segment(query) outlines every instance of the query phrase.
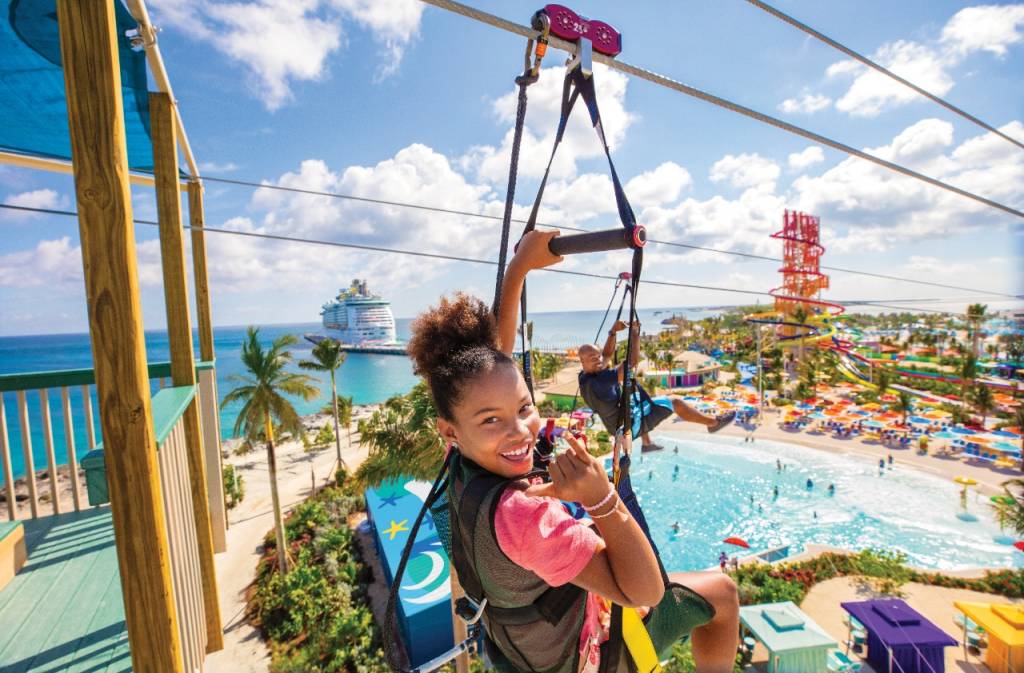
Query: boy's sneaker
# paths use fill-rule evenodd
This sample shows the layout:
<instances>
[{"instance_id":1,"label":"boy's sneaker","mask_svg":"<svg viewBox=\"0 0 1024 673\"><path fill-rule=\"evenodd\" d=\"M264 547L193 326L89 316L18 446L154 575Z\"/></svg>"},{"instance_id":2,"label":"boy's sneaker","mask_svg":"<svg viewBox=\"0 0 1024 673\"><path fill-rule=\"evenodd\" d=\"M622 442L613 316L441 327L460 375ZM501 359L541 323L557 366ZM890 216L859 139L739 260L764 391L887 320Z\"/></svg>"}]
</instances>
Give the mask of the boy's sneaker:
<instances>
[{"instance_id":1,"label":"boy's sneaker","mask_svg":"<svg viewBox=\"0 0 1024 673\"><path fill-rule=\"evenodd\" d=\"M715 424L708 427L708 433L715 433L728 425L735 419L736 413L735 411L731 411L717 417Z\"/></svg>"},{"instance_id":2,"label":"boy's sneaker","mask_svg":"<svg viewBox=\"0 0 1024 673\"><path fill-rule=\"evenodd\" d=\"M664 448L662 445L651 442L653 443L641 445L641 451L644 453L648 452L661 450Z\"/></svg>"}]
</instances>

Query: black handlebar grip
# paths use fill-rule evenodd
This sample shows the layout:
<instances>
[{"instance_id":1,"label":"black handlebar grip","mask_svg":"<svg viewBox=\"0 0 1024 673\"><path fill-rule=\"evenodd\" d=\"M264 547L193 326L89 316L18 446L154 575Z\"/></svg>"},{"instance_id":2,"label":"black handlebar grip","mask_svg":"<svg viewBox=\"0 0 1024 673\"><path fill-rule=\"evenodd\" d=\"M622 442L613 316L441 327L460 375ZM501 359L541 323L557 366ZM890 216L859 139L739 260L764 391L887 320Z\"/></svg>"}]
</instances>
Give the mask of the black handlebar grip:
<instances>
[{"instance_id":1,"label":"black handlebar grip","mask_svg":"<svg viewBox=\"0 0 1024 673\"><path fill-rule=\"evenodd\" d=\"M642 225L636 225L631 232L624 228L570 235L561 235L552 239L549 244L549 249L553 254L562 256L574 254L602 252L630 248L642 248L646 242L646 231Z\"/></svg>"}]
</instances>

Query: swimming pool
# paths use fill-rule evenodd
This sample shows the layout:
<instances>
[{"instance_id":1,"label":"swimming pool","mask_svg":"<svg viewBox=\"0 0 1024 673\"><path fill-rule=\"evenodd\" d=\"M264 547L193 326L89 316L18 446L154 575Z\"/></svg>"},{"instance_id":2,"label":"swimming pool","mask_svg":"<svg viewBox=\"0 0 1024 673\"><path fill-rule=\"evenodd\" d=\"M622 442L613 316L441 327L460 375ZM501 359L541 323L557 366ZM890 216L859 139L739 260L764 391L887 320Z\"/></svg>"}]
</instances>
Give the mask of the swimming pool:
<instances>
[{"instance_id":1,"label":"swimming pool","mask_svg":"<svg viewBox=\"0 0 1024 673\"><path fill-rule=\"evenodd\" d=\"M763 439L745 445L740 437L669 438L663 435L657 439L666 447L663 451L636 456L630 474L668 571L703 569L716 564L720 551L749 553L721 541L735 535L750 543L750 554L789 544L791 553L798 553L806 542L857 550L876 546L906 553L910 565L939 569L986 567L1024 567L1024 555L1010 546L1012 532L1001 533L990 512L987 498L972 492L967 507L979 520L970 522L959 519L959 489L951 481L898 465L879 476L877 460L853 455L841 455ZM777 459L787 466L781 474L775 469ZM830 482L836 484L835 496L827 495ZM679 534L672 532L673 522L680 522ZM779 497L773 500L774 485L779 487ZM806 488L807 478L813 479L813 489Z\"/></svg>"}]
</instances>

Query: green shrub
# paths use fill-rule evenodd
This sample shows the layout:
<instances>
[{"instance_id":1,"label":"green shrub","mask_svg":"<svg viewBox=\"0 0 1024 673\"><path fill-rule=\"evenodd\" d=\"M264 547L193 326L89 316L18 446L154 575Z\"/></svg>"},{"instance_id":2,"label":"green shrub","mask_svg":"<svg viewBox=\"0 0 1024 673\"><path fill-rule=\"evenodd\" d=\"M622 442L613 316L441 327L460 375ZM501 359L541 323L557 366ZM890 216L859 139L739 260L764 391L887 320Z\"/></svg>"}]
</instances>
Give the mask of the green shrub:
<instances>
[{"instance_id":1,"label":"green shrub","mask_svg":"<svg viewBox=\"0 0 1024 673\"><path fill-rule=\"evenodd\" d=\"M244 498L244 477L237 474L234 466L230 464L225 464L222 473L223 487L227 503L227 507L230 509L238 505Z\"/></svg>"},{"instance_id":2,"label":"green shrub","mask_svg":"<svg viewBox=\"0 0 1024 673\"><path fill-rule=\"evenodd\" d=\"M258 566L256 585L249 607L249 614L268 640L272 657L271 670L275 673L296 673L300 671L383 673L388 671L381 645L380 633L373 619L365 592L373 574L363 563L347 517L365 507L364 499L346 494L344 489L330 487L298 506L285 522L286 537L295 564L284 577L276 570L273 534L268 536L264 557Z\"/></svg>"},{"instance_id":3,"label":"green shrub","mask_svg":"<svg viewBox=\"0 0 1024 673\"><path fill-rule=\"evenodd\" d=\"M336 438L333 428L333 422L329 421L320 428L313 442L314 447L319 448L323 448L334 444Z\"/></svg>"}]
</instances>

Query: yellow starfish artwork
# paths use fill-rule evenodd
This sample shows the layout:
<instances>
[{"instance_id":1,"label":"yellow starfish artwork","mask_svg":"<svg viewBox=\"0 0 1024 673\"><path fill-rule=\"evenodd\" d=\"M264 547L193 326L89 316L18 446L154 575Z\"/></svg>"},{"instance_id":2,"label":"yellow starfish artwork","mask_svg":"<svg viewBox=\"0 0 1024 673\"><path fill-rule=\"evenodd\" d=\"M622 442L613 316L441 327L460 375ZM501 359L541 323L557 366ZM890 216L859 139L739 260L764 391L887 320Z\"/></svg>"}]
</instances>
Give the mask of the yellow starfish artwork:
<instances>
[{"instance_id":1,"label":"yellow starfish artwork","mask_svg":"<svg viewBox=\"0 0 1024 673\"><path fill-rule=\"evenodd\" d=\"M389 540L394 540L397 533L410 530L406 526L408 519L404 519L400 522L396 522L392 519L390 527L382 531L381 534L390 534Z\"/></svg>"}]
</instances>

